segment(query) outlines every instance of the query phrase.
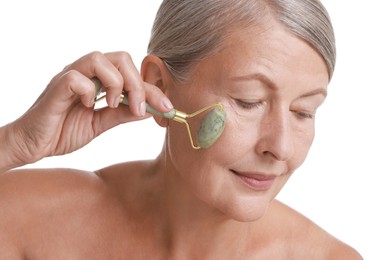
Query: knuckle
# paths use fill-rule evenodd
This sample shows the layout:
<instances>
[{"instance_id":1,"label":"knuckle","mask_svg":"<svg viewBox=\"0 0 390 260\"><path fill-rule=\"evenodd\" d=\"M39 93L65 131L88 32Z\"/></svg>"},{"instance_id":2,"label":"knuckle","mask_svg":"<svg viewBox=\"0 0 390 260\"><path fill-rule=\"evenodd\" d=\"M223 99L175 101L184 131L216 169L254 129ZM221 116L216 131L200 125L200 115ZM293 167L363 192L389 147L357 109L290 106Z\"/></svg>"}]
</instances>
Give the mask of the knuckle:
<instances>
[{"instance_id":1,"label":"knuckle","mask_svg":"<svg viewBox=\"0 0 390 260\"><path fill-rule=\"evenodd\" d=\"M61 79L59 87L63 89L69 89L73 92L76 93L76 91L79 95L83 95L91 92L93 89L87 86L89 85L85 84L84 77L81 73L76 70L70 70L61 77Z\"/></svg>"},{"instance_id":2,"label":"knuckle","mask_svg":"<svg viewBox=\"0 0 390 260\"><path fill-rule=\"evenodd\" d=\"M90 53L86 56L87 59L91 61L92 64L99 63L102 59L104 56L105 55L101 52L99 51L94 51Z\"/></svg>"},{"instance_id":3,"label":"knuckle","mask_svg":"<svg viewBox=\"0 0 390 260\"><path fill-rule=\"evenodd\" d=\"M127 52L123 51L119 51L117 54L117 58L119 62L127 63L131 63L132 62L132 58L130 54Z\"/></svg>"},{"instance_id":4,"label":"knuckle","mask_svg":"<svg viewBox=\"0 0 390 260\"><path fill-rule=\"evenodd\" d=\"M73 85L78 84L76 83L80 81L80 73L76 70L70 70L62 76L63 81L66 82L67 85Z\"/></svg>"}]
</instances>

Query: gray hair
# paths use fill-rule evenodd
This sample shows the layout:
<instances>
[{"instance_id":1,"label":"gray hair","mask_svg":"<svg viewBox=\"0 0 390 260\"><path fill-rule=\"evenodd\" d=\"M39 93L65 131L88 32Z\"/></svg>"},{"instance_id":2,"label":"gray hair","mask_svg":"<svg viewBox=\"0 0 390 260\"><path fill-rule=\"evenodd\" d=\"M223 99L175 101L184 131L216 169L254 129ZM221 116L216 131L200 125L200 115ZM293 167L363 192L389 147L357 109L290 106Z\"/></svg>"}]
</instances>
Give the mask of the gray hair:
<instances>
[{"instance_id":1,"label":"gray hair","mask_svg":"<svg viewBox=\"0 0 390 260\"><path fill-rule=\"evenodd\" d=\"M335 39L332 25L328 13L319 0L164 0L159 9L153 26L152 33L148 48L148 53L160 57L164 62L175 80L180 81L185 81L194 64L212 55L222 48L223 41L232 30L261 24L270 14L292 32L311 44L323 58L328 68L329 78L331 79L334 70L336 57Z\"/></svg>"}]
</instances>

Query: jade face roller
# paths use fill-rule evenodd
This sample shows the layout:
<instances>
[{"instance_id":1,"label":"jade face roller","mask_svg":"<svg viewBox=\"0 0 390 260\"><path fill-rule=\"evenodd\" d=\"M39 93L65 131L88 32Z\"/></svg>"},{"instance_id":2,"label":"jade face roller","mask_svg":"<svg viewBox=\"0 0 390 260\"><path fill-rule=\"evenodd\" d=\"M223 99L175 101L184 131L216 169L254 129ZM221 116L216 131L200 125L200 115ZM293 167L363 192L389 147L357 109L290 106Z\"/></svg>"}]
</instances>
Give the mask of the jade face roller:
<instances>
[{"instance_id":1,"label":"jade face roller","mask_svg":"<svg viewBox=\"0 0 390 260\"><path fill-rule=\"evenodd\" d=\"M191 114L186 113L175 109L165 113L160 112L156 110L147 103L146 104L146 110L148 113L169 119L171 119L177 122L184 123L186 126L189 138L192 148L197 149L203 148L205 149L209 147L216 142L224 130L226 118L226 114L221 103L212 104L197 111ZM211 109L213 109L208 112L202 121L199 128L197 132L197 144L194 143L191 131L191 128L187 120ZM96 103L105 98L105 96L98 97L102 91L102 83L96 77L91 80L94 82L96 90ZM128 100L126 95L122 93L121 98L121 104L128 104Z\"/></svg>"}]
</instances>

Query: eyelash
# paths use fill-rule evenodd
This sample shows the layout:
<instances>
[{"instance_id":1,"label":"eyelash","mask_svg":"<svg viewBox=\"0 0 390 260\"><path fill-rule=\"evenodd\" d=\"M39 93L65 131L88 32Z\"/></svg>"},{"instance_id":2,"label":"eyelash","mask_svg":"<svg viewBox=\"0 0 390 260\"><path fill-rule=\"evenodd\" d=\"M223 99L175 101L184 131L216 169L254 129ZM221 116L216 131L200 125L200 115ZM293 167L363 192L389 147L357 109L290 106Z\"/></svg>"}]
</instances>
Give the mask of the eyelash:
<instances>
[{"instance_id":1,"label":"eyelash","mask_svg":"<svg viewBox=\"0 0 390 260\"><path fill-rule=\"evenodd\" d=\"M305 119L314 119L315 117L315 113L311 113L305 112L295 111L296 115L300 118Z\"/></svg>"},{"instance_id":2,"label":"eyelash","mask_svg":"<svg viewBox=\"0 0 390 260\"><path fill-rule=\"evenodd\" d=\"M240 100L236 100L236 103L241 107L244 109L248 109L249 111L249 109L258 108L262 105L263 105L264 102L263 101L255 102L247 102Z\"/></svg>"},{"instance_id":3,"label":"eyelash","mask_svg":"<svg viewBox=\"0 0 390 260\"><path fill-rule=\"evenodd\" d=\"M247 102L240 100L237 99L236 102L238 105L244 109L250 110L251 109L258 108L265 103L263 102L265 101L251 102ZM303 119L314 119L315 117L315 113L306 112L298 111L293 111L297 116L298 118Z\"/></svg>"}]
</instances>

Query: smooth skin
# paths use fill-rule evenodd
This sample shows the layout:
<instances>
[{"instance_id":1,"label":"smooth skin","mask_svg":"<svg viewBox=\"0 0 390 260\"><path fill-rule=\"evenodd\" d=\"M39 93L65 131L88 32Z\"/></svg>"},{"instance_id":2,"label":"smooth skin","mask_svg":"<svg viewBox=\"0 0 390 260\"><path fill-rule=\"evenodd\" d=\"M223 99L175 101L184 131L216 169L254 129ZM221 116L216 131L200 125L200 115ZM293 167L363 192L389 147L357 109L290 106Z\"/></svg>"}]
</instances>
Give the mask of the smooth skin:
<instances>
[{"instance_id":1,"label":"smooth skin","mask_svg":"<svg viewBox=\"0 0 390 260\"><path fill-rule=\"evenodd\" d=\"M276 22L270 22L268 30L253 28L235 31L225 40L223 50L195 65L188 83L179 84L172 79L163 62L156 56L147 56L142 64L141 78L134 83L130 78L138 78L133 68L133 75L124 76L127 70L117 69L112 77L125 79L124 89L133 93L132 87L138 94L130 97L138 104L143 100L142 95L159 110L166 111L166 96L180 110L193 111L211 103L222 102L228 115L224 132L218 141L208 149L195 150L191 148L185 128L180 124L156 117L156 122L167 129L166 141L159 157L151 161L129 162L111 166L95 172L85 172L72 169L20 170L9 171L0 176L0 259L11 259L363 259L354 249L333 237L301 214L274 199L291 175L304 161L314 138L315 111L325 99L329 78L326 66L320 55L304 41L288 32ZM65 105L59 114L72 119L72 123L88 128L91 134L74 136L63 127L62 132L70 135L67 139L44 137L50 145L46 154L61 154L84 145L99 133L89 117L82 115L94 112L88 107L92 93L85 96L78 92L71 101L79 116L71 116L73 110ZM110 59L93 59L86 57L71 65L74 71L80 71L81 78L66 78L59 84L61 76L56 77L46 92L67 92L60 86L82 85L89 89L89 83L86 79L96 75L92 72L121 67L109 65ZM120 106L105 113L118 114L120 122L143 118L136 105L130 109ZM253 188L245 179L256 183L255 178L260 175L272 178L271 186L264 188ZM116 88L108 98L108 105L117 106L112 99L122 89ZM72 144L72 140L78 140L77 145L65 145L63 139ZM53 105L48 98L42 107ZM141 91L142 81L148 82ZM81 104L75 97L81 95ZM200 118L191 123L198 125ZM118 121L108 124L113 127ZM31 121L37 115L30 115ZM103 84L110 82L102 79ZM56 147L73 147L68 149Z\"/></svg>"}]
</instances>

